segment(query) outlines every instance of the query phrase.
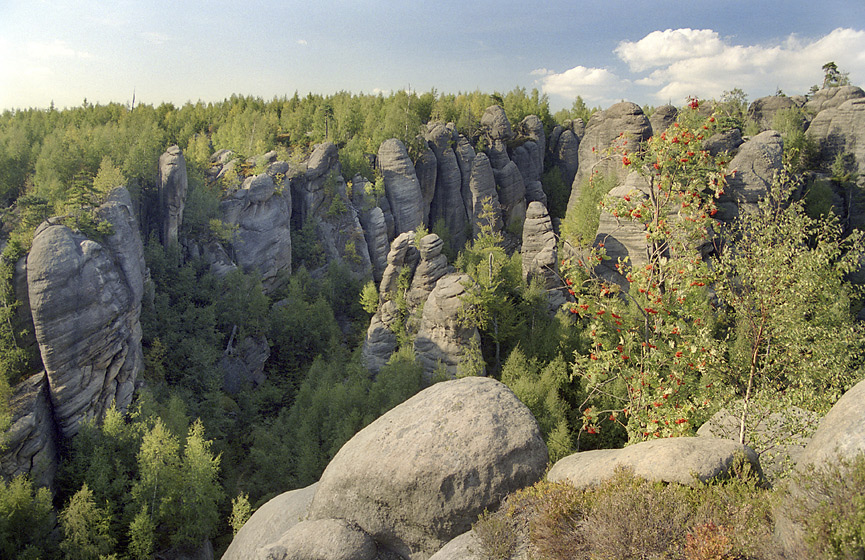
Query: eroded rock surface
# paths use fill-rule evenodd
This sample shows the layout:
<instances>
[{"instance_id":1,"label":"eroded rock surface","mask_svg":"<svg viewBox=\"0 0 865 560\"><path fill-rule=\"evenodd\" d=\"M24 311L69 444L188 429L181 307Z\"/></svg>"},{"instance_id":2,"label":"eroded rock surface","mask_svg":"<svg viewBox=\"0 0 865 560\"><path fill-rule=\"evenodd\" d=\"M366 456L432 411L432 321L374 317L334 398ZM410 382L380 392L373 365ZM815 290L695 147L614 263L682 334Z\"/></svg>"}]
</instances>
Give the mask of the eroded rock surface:
<instances>
[{"instance_id":1,"label":"eroded rock surface","mask_svg":"<svg viewBox=\"0 0 865 560\"><path fill-rule=\"evenodd\" d=\"M99 243L55 221L44 222L36 231L27 263L28 292L36 336L49 382L50 394L56 421L62 434L68 438L77 433L80 422L93 418L100 419L113 402L122 410L131 402L136 377L142 366L141 329L139 321L145 269L142 245L130 197L123 187L113 190L107 202L98 210L99 217L111 223L114 232Z\"/></svg>"},{"instance_id":2,"label":"eroded rock surface","mask_svg":"<svg viewBox=\"0 0 865 560\"><path fill-rule=\"evenodd\" d=\"M467 357L472 346L479 348L479 334L476 328L465 326L459 318L459 311L463 303L461 299L466 290L465 286L470 280L466 274L451 274L440 278L426 301L414 345L418 360L423 366L425 379L429 382L442 367L449 377L454 378L467 367L463 362Z\"/></svg>"},{"instance_id":3,"label":"eroded rock surface","mask_svg":"<svg viewBox=\"0 0 865 560\"><path fill-rule=\"evenodd\" d=\"M452 539L467 531L483 510L494 508L508 493L536 482L542 474L547 460L547 451L536 422L529 411L506 386L492 379L471 377L433 385L387 413L355 435L337 454L325 470L310 508L310 520L339 518L354 523L374 538L379 546L413 559L426 559Z\"/></svg>"},{"instance_id":4,"label":"eroded rock surface","mask_svg":"<svg viewBox=\"0 0 865 560\"><path fill-rule=\"evenodd\" d=\"M612 476L618 467L632 468L634 474L650 481L673 482L685 485L693 485L727 475L738 459L745 459L757 473L761 473L758 457L751 449L730 440L719 438L689 437L677 437L643 442L620 449L602 449L575 453L556 462L547 474L547 479L551 481L566 481L580 488L595 485Z\"/></svg>"},{"instance_id":5,"label":"eroded rock surface","mask_svg":"<svg viewBox=\"0 0 865 560\"><path fill-rule=\"evenodd\" d=\"M160 237L164 246L178 241L178 232L182 224L183 213L188 185L187 167L182 151L178 145L172 145L165 153L160 156L158 163L158 185L159 207L161 220Z\"/></svg>"},{"instance_id":6,"label":"eroded rock surface","mask_svg":"<svg viewBox=\"0 0 865 560\"><path fill-rule=\"evenodd\" d=\"M224 222L237 228L230 241L231 253L235 262L246 271L256 270L260 273L263 286L267 292L278 288L282 279L286 279L291 272L291 239L290 224L292 205L290 190L282 188L278 189L272 178L267 174L261 174L245 179L241 187L220 203L220 211Z\"/></svg>"},{"instance_id":7,"label":"eroded rock surface","mask_svg":"<svg viewBox=\"0 0 865 560\"><path fill-rule=\"evenodd\" d=\"M58 463L58 433L54 422L46 374L40 373L21 382L14 387L10 403L12 415L10 428L3 436L4 447L0 456L0 476L8 481L19 475L29 475L36 485L41 486L52 487Z\"/></svg>"},{"instance_id":8,"label":"eroded rock surface","mask_svg":"<svg viewBox=\"0 0 865 560\"><path fill-rule=\"evenodd\" d=\"M414 167L402 142L397 139L390 139L383 142L379 148L377 163L382 173L385 183L385 190L394 218L396 234L412 231L423 223L423 216L424 200L420 185Z\"/></svg>"}]
</instances>

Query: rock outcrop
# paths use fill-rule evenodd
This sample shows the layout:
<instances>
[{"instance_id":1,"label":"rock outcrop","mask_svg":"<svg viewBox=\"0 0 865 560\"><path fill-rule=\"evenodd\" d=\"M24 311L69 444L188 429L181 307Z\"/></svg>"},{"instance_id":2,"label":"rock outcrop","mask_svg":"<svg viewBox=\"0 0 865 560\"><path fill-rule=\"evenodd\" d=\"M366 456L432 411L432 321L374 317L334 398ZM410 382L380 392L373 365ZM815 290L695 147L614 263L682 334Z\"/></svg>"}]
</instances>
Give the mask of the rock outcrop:
<instances>
[{"instance_id":1,"label":"rock outcrop","mask_svg":"<svg viewBox=\"0 0 865 560\"><path fill-rule=\"evenodd\" d=\"M414 167L402 142L397 139L390 139L383 142L379 148L377 163L385 182L385 190L394 218L396 234L414 230L423 223L423 214L424 202L421 186L416 175Z\"/></svg>"},{"instance_id":2,"label":"rock outcrop","mask_svg":"<svg viewBox=\"0 0 865 560\"><path fill-rule=\"evenodd\" d=\"M165 153L160 156L158 163L158 180L157 178L160 219L160 239L164 245L177 242L179 230L182 224L183 213L188 185L187 167L182 151L178 145L172 145Z\"/></svg>"},{"instance_id":3,"label":"rock outcrop","mask_svg":"<svg viewBox=\"0 0 865 560\"><path fill-rule=\"evenodd\" d=\"M831 87L822 89L814 93L805 105L805 109L817 115L824 110L834 108L839 106L851 99L856 99L865 98L865 92L859 86L843 86L839 87Z\"/></svg>"},{"instance_id":4,"label":"rock outcrop","mask_svg":"<svg viewBox=\"0 0 865 560\"><path fill-rule=\"evenodd\" d=\"M377 556L377 547L375 541L356 524L342 519L304 520L290 528L280 540L261 551L260 558L268 560L374 560Z\"/></svg>"},{"instance_id":5,"label":"rock outcrop","mask_svg":"<svg viewBox=\"0 0 865 560\"><path fill-rule=\"evenodd\" d=\"M375 374L383 367L397 346L397 339L394 330L396 321L408 319L402 314L409 314L409 308L400 310L396 300L398 291L409 286L420 258L420 254L414 244L414 231L401 233L393 242L387 257L387 265L383 273L379 288L379 308L371 320L362 351L363 362L366 368ZM402 289L399 284L401 274L410 283Z\"/></svg>"},{"instance_id":6,"label":"rock outcrop","mask_svg":"<svg viewBox=\"0 0 865 560\"><path fill-rule=\"evenodd\" d=\"M480 337L476 328L464 326L459 318L459 310L463 304L462 299L470 278L464 274L451 274L439 279L426 301L414 345L416 355L423 368L425 378L429 383L437 372L444 371L448 377L454 378L460 373L470 373L466 369L469 365L463 362L468 359L473 348L479 351Z\"/></svg>"},{"instance_id":7,"label":"rock outcrop","mask_svg":"<svg viewBox=\"0 0 865 560\"><path fill-rule=\"evenodd\" d=\"M37 486L52 487L59 458L58 432L53 417L53 412L50 400L47 376L44 372L28 378L15 386L9 403L12 415L10 428L3 436L4 447L0 453L0 476L7 480L26 473Z\"/></svg>"},{"instance_id":8,"label":"rock outcrop","mask_svg":"<svg viewBox=\"0 0 865 560\"><path fill-rule=\"evenodd\" d=\"M580 140L571 129L564 129L557 136L552 152L552 160L555 166L559 169L563 181L565 185L572 185L579 165L579 152Z\"/></svg>"},{"instance_id":9,"label":"rock outcrop","mask_svg":"<svg viewBox=\"0 0 865 560\"><path fill-rule=\"evenodd\" d=\"M305 488L294 490L281 494L270 500L256 510L239 531L224 554L221 560L247 560L263 558L269 545L277 542L288 531L302 520L306 516L310 504L318 486L318 482Z\"/></svg>"},{"instance_id":10,"label":"rock outcrop","mask_svg":"<svg viewBox=\"0 0 865 560\"><path fill-rule=\"evenodd\" d=\"M677 437L643 442L620 449L602 449L575 453L556 462L547 474L547 479L551 481L566 481L580 488L595 485L612 476L618 467L632 468L634 474L650 481L673 482L685 485L693 485L728 475L738 461L746 461L758 475L762 473L757 455L753 450L730 440L719 438L689 437Z\"/></svg>"},{"instance_id":11,"label":"rock outcrop","mask_svg":"<svg viewBox=\"0 0 865 560\"><path fill-rule=\"evenodd\" d=\"M803 471L810 467L820 468L835 465L842 459L850 460L865 453L865 381L861 381L843 395L820 422L819 426L800 455L796 468ZM789 489L789 496L780 511L776 523L776 535L791 557L800 553L803 536L803 528L790 517L798 499L806 499L814 503L826 499L819 488L805 488L794 482Z\"/></svg>"},{"instance_id":12,"label":"rock outcrop","mask_svg":"<svg viewBox=\"0 0 865 560\"><path fill-rule=\"evenodd\" d=\"M776 174L782 169L783 142L779 133L769 130L752 137L749 141L741 145L738 152L728 165L733 175L727 178L726 193L719 200L718 206L719 212L718 218L726 221L735 218L739 210L753 208L766 194L771 187Z\"/></svg>"},{"instance_id":13,"label":"rock outcrop","mask_svg":"<svg viewBox=\"0 0 865 560\"><path fill-rule=\"evenodd\" d=\"M452 249L459 249L464 245L466 238L467 213L464 203L462 191L463 175L459 165L459 161L453 148L456 144L456 133L441 123L432 123L428 131L427 136L429 145L435 155L437 166L435 185L435 190L429 214L429 224L443 223L451 236L450 243Z\"/></svg>"},{"instance_id":14,"label":"rock outcrop","mask_svg":"<svg viewBox=\"0 0 865 560\"><path fill-rule=\"evenodd\" d=\"M93 418L100 419L112 404L123 410L131 401L136 377L142 366L141 331L139 320L145 268L142 245L129 193L122 187L112 191L107 202L97 210L99 217L111 223L114 232L99 243L51 219L37 228L27 263L28 292L35 331L46 372L55 419L63 436L70 437L76 433L81 422Z\"/></svg>"},{"instance_id":15,"label":"rock outcrop","mask_svg":"<svg viewBox=\"0 0 865 560\"><path fill-rule=\"evenodd\" d=\"M536 482L542 475L547 459L547 451L536 422L526 407L502 383L486 378L472 377L433 385L387 413L355 435L336 455L323 474L310 508L309 520L341 519L355 524L375 539L378 546L406 558L426 559L452 539L467 531L483 510L494 508L508 493Z\"/></svg>"},{"instance_id":16,"label":"rock outcrop","mask_svg":"<svg viewBox=\"0 0 865 560\"><path fill-rule=\"evenodd\" d=\"M580 193L584 183L596 172L601 175L615 175L620 182L628 175L628 170L621 165L620 159L614 158L604 159L604 153L613 143L627 141L631 146L649 138L652 134L652 125L639 106L629 102L620 102L603 111L594 113L586 127L585 136L580 140L579 157L580 165L573 182L568 207L569 212L579 199Z\"/></svg>"},{"instance_id":17,"label":"rock outcrop","mask_svg":"<svg viewBox=\"0 0 865 560\"><path fill-rule=\"evenodd\" d=\"M755 100L750 105L748 109L748 119L758 124L761 131L772 129L774 116L780 111L793 108L798 106L792 98L781 95L763 97Z\"/></svg>"},{"instance_id":18,"label":"rock outcrop","mask_svg":"<svg viewBox=\"0 0 865 560\"><path fill-rule=\"evenodd\" d=\"M501 207L496 189L495 176L487 154L481 153L476 155L472 162L470 176L470 190L472 203L471 210L471 217L474 238L480 233L482 225L489 225L482 217L484 213L484 204L490 205L494 219L493 231L501 231L502 227L501 214Z\"/></svg>"},{"instance_id":19,"label":"rock outcrop","mask_svg":"<svg viewBox=\"0 0 865 560\"><path fill-rule=\"evenodd\" d=\"M671 105L662 105L654 110L649 118L651 125L653 135L659 135L675 122L678 115L678 109Z\"/></svg>"},{"instance_id":20,"label":"rock outcrop","mask_svg":"<svg viewBox=\"0 0 865 560\"><path fill-rule=\"evenodd\" d=\"M278 188L269 174L261 174L245 179L241 187L220 203L220 210L223 222L237 228L230 241L230 251L235 262L247 272L254 270L261 275L262 285L266 291L273 291L291 274L291 236L290 227L292 204L290 190L282 188Z\"/></svg>"},{"instance_id":21,"label":"rock outcrop","mask_svg":"<svg viewBox=\"0 0 865 560\"><path fill-rule=\"evenodd\" d=\"M522 263L522 274L525 281L529 282L533 279L538 279L549 294L552 302L559 304L564 303L564 297L561 292L562 282L557 272L558 268L557 243L551 219L545 207L539 202L531 202L528 207L523 231L521 255Z\"/></svg>"},{"instance_id":22,"label":"rock outcrop","mask_svg":"<svg viewBox=\"0 0 865 560\"><path fill-rule=\"evenodd\" d=\"M865 170L865 97L851 99L836 107L832 107L822 111L813 119L808 129L808 133L813 136L820 146L822 164L828 169L837 155L847 153L854 155L860 174Z\"/></svg>"}]
</instances>

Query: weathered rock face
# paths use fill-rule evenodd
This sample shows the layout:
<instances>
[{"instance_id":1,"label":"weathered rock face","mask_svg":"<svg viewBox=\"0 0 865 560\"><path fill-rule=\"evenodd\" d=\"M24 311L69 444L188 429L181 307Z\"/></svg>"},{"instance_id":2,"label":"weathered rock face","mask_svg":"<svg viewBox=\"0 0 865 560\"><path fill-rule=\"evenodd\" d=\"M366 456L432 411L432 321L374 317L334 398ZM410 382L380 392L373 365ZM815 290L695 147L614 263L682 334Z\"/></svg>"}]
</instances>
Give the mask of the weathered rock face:
<instances>
[{"instance_id":1,"label":"weathered rock face","mask_svg":"<svg viewBox=\"0 0 865 560\"><path fill-rule=\"evenodd\" d=\"M297 524L306 516L308 509L316 490L318 482L308 487L283 493L272 499L256 510L239 531L222 557L223 560L247 560L264 556L264 552L271 544L275 543L288 531Z\"/></svg>"},{"instance_id":2,"label":"weathered rock face","mask_svg":"<svg viewBox=\"0 0 865 560\"><path fill-rule=\"evenodd\" d=\"M108 201L98 210L99 216L112 224L114 232L100 244L56 222L46 221L36 231L27 263L28 290L35 331L46 372L56 421L63 436L69 437L77 433L80 422L93 418L100 419L113 402L122 410L130 403L136 377L142 366L140 314L145 270L142 245L130 197L126 189L121 187L112 191Z\"/></svg>"},{"instance_id":3,"label":"weathered rock face","mask_svg":"<svg viewBox=\"0 0 865 560\"><path fill-rule=\"evenodd\" d=\"M160 156L158 164L158 185L159 207L161 220L160 237L163 245L177 242L179 229L181 225L188 183L187 171L185 159L179 146L173 144L165 153Z\"/></svg>"},{"instance_id":4,"label":"weathered rock face","mask_svg":"<svg viewBox=\"0 0 865 560\"><path fill-rule=\"evenodd\" d=\"M576 135L570 130L565 129L560 134L553 150L553 160L555 165L559 168L564 184L568 186L572 184L579 165L579 148L580 142Z\"/></svg>"},{"instance_id":5,"label":"weathered rock face","mask_svg":"<svg viewBox=\"0 0 865 560\"><path fill-rule=\"evenodd\" d=\"M379 148L377 163L382 173L385 183L385 190L394 218L396 234L412 231L423 223L423 197L420 184L416 175L414 167L402 142L397 139L390 139L383 142Z\"/></svg>"},{"instance_id":6,"label":"weathered rock face","mask_svg":"<svg viewBox=\"0 0 865 560\"><path fill-rule=\"evenodd\" d=\"M650 119L653 135L659 135L674 123L678 115L678 111L677 108L671 105L664 105L656 108L652 113Z\"/></svg>"},{"instance_id":7,"label":"weathered rock face","mask_svg":"<svg viewBox=\"0 0 865 560\"><path fill-rule=\"evenodd\" d=\"M821 111L812 121L807 131L816 139L820 147L822 164L828 168L838 154L849 153L854 155L858 164L858 169L861 174L865 167L865 98L853 98L838 106Z\"/></svg>"},{"instance_id":8,"label":"weathered rock face","mask_svg":"<svg viewBox=\"0 0 865 560\"><path fill-rule=\"evenodd\" d=\"M378 207L373 207L366 215L366 219L364 224L364 218L365 214L361 213L361 222L364 232L373 272L373 277L376 282L380 282L385 269L387 265L387 254L389 250L389 246L387 232L387 225L383 211Z\"/></svg>"},{"instance_id":9,"label":"weathered rock face","mask_svg":"<svg viewBox=\"0 0 865 560\"><path fill-rule=\"evenodd\" d=\"M462 193L462 184L463 176L459 164L457 156L452 147L455 143L454 132L441 123L436 123L431 125L427 135L428 140L437 162L437 169L435 185L435 190L429 215L429 223L434 225L437 221L442 220L451 236L451 247L455 249L461 248L466 240L467 213L464 204Z\"/></svg>"},{"instance_id":10,"label":"weathered rock face","mask_svg":"<svg viewBox=\"0 0 865 560\"><path fill-rule=\"evenodd\" d=\"M220 366L223 371L223 387L226 392L234 394L251 385L259 385L265 381L264 366L270 355L270 349L267 339L262 336L257 337L247 337L243 339L236 349L229 347L224 354L220 362Z\"/></svg>"},{"instance_id":11,"label":"weathered rock face","mask_svg":"<svg viewBox=\"0 0 865 560\"><path fill-rule=\"evenodd\" d=\"M461 323L458 317L459 310L462 305L462 297L465 292L464 284L470 281L466 274L452 274L440 278L425 303L419 329L414 343L414 347L418 360L422 364L426 380L431 381L437 370L443 367L449 377L454 378L460 373L463 360L467 358L467 353L473 345L479 345L480 337L476 328L468 328Z\"/></svg>"},{"instance_id":12,"label":"weathered rock face","mask_svg":"<svg viewBox=\"0 0 865 560\"><path fill-rule=\"evenodd\" d=\"M260 558L270 560L372 560L376 558L377 548L374 540L354 523L339 519L322 519L302 521L288 530L278 542L263 549L260 554Z\"/></svg>"},{"instance_id":13,"label":"weathered rock face","mask_svg":"<svg viewBox=\"0 0 865 560\"><path fill-rule=\"evenodd\" d=\"M785 96L768 96L754 100L748 108L748 118L753 121L759 124L761 130L767 130L772 128L772 123L775 115L778 111L798 107L792 98Z\"/></svg>"},{"instance_id":14,"label":"weathered rock face","mask_svg":"<svg viewBox=\"0 0 865 560\"><path fill-rule=\"evenodd\" d=\"M732 154L744 143L740 130L737 128L729 131L716 134L707 139L704 143L704 147L714 158L722 153L726 152Z\"/></svg>"},{"instance_id":15,"label":"weathered rock face","mask_svg":"<svg viewBox=\"0 0 865 560\"><path fill-rule=\"evenodd\" d=\"M631 266L640 266L648 263L648 253L645 236L645 227L640 223L627 218L617 218L605 211L601 211L598 229L594 244L605 248L607 256L611 258L598 266L596 270L601 276L614 281L623 286L628 286L619 276L614 266L621 259L627 259ZM636 172L632 172L621 186L614 187L609 193L610 197L622 198L628 196L634 201L646 198L649 187L644 178Z\"/></svg>"},{"instance_id":16,"label":"weathered rock face","mask_svg":"<svg viewBox=\"0 0 865 560\"><path fill-rule=\"evenodd\" d=\"M605 150L619 140L620 136L633 145L649 138L652 134L652 125L638 105L628 102L620 102L606 110L594 113L586 127L585 136L580 140L579 157L580 166L575 176L568 205L568 211L575 205L579 197L583 183L589 179L592 172L596 170L602 175L613 174L621 181L628 175L628 170L621 165L621 161L613 158L603 161Z\"/></svg>"},{"instance_id":17,"label":"weathered rock face","mask_svg":"<svg viewBox=\"0 0 865 560\"><path fill-rule=\"evenodd\" d=\"M320 216L327 212L330 203L338 187L337 182L341 179L337 147L332 143L326 142L315 146L306 166L305 174L291 179L291 198L296 207L297 223L302 225L308 219L314 216Z\"/></svg>"},{"instance_id":18,"label":"weathered rock face","mask_svg":"<svg viewBox=\"0 0 865 560\"><path fill-rule=\"evenodd\" d=\"M411 285L406 297L410 307L415 307L426 302L439 279L448 272L447 256L441 254L444 246L443 241L435 234L429 234L420 240L419 250L420 259L414 273Z\"/></svg>"},{"instance_id":19,"label":"weathered rock face","mask_svg":"<svg viewBox=\"0 0 865 560\"><path fill-rule=\"evenodd\" d=\"M507 142L513 138L513 130L503 108L497 104L487 108L481 118L481 127L482 133L486 140L488 145L486 152L491 164L494 169L502 169L510 160L507 153Z\"/></svg>"},{"instance_id":20,"label":"weathered rock face","mask_svg":"<svg viewBox=\"0 0 865 560\"><path fill-rule=\"evenodd\" d=\"M805 103L805 108L813 113L819 113L825 110L837 107L851 99L856 99L865 98L865 92L859 86L844 86L840 87L832 87L819 90Z\"/></svg>"},{"instance_id":21,"label":"weathered rock face","mask_svg":"<svg viewBox=\"0 0 865 560\"><path fill-rule=\"evenodd\" d=\"M407 279L411 279L419 260L419 252L414 246L414 232L401 233L392 243L387 258L387 265L382 275L379 287L379 308L371 320L363 346L362 355L364 366L374 374L380 371L397 347L397 339L392 327L399 317L400 312L395 301L395 296L399 288L399 280L404 268L408 269Z\"/></svg>"},{"instance_id":22,"label":"weathered rock face","mask_svg":"<svg viewBox=\"0 0 865 560\"><path fill-rule=\"evenodd\" d=\"M622 449L603 449L576 453L558 461L547 474L547 479L554 482L567 481L579 488L596 485L613 475L617 467L627 467L633 469L634 474L650 481L673 482L685 485L693 485L727 475L738 457L743 457L757 473L761 473L759 461L753 450L728 439L695 437L678 437L674 438L652 440L632 445Z\"/></svg>"},{"instance_id":23,"label":"weathered rock face","mask_svg":"<svg viewBox=\"0 0 865 560\"><path fill-rule=\"evenodd\" d=\"M493 170L499 195L499 202L502 208L504 226L519 227L525 219L526 205L526 188L519 170L514 162L510 161L502 168Z\"/></svg>"},{"instance_id":24,"label":"weathered rock face","mask_svg":"<svg viewBox=\"0 0 865 560\"><path fill-rule=\"evenodd\" d=\"M484 203L491 203L496 220L493 229L500 232L502 228L501 207L496 187L495 176L487 155L481 152L473 159L470 176L470 190L472 198L472 221L473 233L475 237L479 234L482 221L483 207Z\"/></svg>"},{"instance_id":25,"label":"weathered rock face","mask_svg":"<svg viewBox=\"0 0 865 560\"><path fill-rule=\"evenodd\" d=\"M759 453L762 470L771 484L790 466L797 462L809 438L804 435L812 433L819 421L819 416L815 413L795 407L791 407L781 412L770 412L758 409L752 409L749 415L745 443ZM738 441L740 428L740 412L721 409L697 430L697 435L703 437L719 437Z\"/></svg>"},{"instance_id":26,"label":"weathered rock face","mask_svg":"<svg viewBox=\"0 0 865 560\"><path fill-rule=\"evenodd\" d=\"M438 163L436 155L432 149L428 148L423 151L415 164L415 172L419 182L422 194L423 202L422 214L424 223L430 223L430 209L436 190Z\"/></svg>"},{"instance_id":27,"label":"weathered rock face","mask_svg":"<svg viewBox=\"0 0 865 560\"><path fill-rule=\"evenodd\" d=\"M341 519L356 524L375 539L378 545L407 558L426 559L450 540L467 531L485 508L494 508L507 493L536 482L541 476L547 460L547 451L536 422L526 407L502 384L492 379L472 377L433 385L390 411L357 434L340 450L325 470L310 508L310 520Z\"/></svg>"},{"instance_id":28,"label":"weathered rock face","mask_svg":"<svg viewBox=\"0 0 865 560\"><path fill-rule=\"evenodd\" d=\"M522 137L527 138L533 141L535 147L529 149L535 159L535 164L539 173L543 171L544 163L544 156L546 149L546 140L543 123L537 115L528 115L516 127L517 134Z\"/></svg>"},{"instance_id":29,"label":"weathered rock face","mask_svg":"<svg viewBox=\"0 0 865 560\"><path fill-rule=\"evenodd\" d=\"M470 184L473 161L476 155L475 151L470 142L463 136L459 134L455 152L462 176L461 183L461 192L467 220L471 222L473 210L472 194Z\"/></svg>"},{"instance_id":30,"label":"weathered rock face","mask_svg":"<svg viewBox=\"0 0 865 560\"><path fill-rule=\"evenodd\" d=\"M266 291L272 291L279 287L281 279L287 278L291 271L291 240L290 225L292 201L288 189L277 190L277 186L269 175L261 174L244 180L242 187L220 203L220 210L223 222L238 227L230 245L235 262L246 271L257 270L261 275L262 285Z\"/></svg>"},{"instance_id":31,"label":"weathered rock face","mask_svg":"<svg viewBox=\"0 0 865 560\"><path fill-rule=\"evenodd\" d=\"M12 416L10 428L4 435L4 448L0 456L0 477L8 480L26 473L37 486L52 487L58 463L58 433L54 422L46 374L40 373L25 380L14 387L10 405Z\"/></svg>"},{"instance_id":32,"label":"weathered rock face","mask_svg":"<svg viewBox=\"0 0 865 560\"><path fill-rule=\"evenodd\" d=\"M841 459L852 459L865 452L865 381L861 381L844 394L820 422L819 426L798 458L797 469L804 469L810 466L834 465ZM795 553L803 540L803 528L791 520L790 511L796 507L795 500L805 497L814 502L818 502L825 498L817 488L805 489L793 483L789 489L791 497L781 510L776 523L776 535L789 554Z\"/></svg>"},{"instance_id":33,"label":"weathered rock face","mask_svg":"<svg viewBox=\"0 0 865 560\"><path fill-rule=\"evenodd\" d=\"M561 282L558 277L557 270L557 258L556 239L551 220L546 208L540 202L531 202L528 207L525 222L523 227L522 248L521 252L523 277L527 282L537 277L548 290L554 290L560 287Z\"/></svg>"},{"instance_id":34,"label":"weathered rock face","mask_svg":"<svg viewBox=\"0 0 865 560\"><path fill-rule=\"evenodd\" d=\"M859 383L844 394L820 422L819 426L800 457L798 464L802 466L835 460L839 456L847 458L852 458L865 451L865 381Z\"/></svg>"},{"instance_id":35,"label":"weathered rock face","mask_svg":"<svg viewBox=\"0 0 865 560\"><path fill-rule=\"evenodd\" d=\"M732 202L738 205L738 210L755 207L759 200L763 198L772 184L775 174L782 169L783 142L779 133L770 130L758 134L742 145L736 155L728 165L728 169L735 171L734 175L727 178L726 194L719 198L719 219L729 220L735 217L736 210L724 203Z\"/></svg>"}]
</instances>

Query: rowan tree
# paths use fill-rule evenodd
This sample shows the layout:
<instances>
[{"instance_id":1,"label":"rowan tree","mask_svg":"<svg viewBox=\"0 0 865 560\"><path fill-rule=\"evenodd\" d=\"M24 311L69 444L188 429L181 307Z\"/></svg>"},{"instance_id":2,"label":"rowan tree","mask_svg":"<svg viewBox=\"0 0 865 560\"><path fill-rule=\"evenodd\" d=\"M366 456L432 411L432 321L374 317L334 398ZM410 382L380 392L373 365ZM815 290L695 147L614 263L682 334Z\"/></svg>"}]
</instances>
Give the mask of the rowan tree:
<instances>
[{"instance_id":1,"label":"rowan tree","mask_svg":"<svg viewBox=\"0 0 865 560\"><path fill-rule=\"evenodd\" d=\"M625 259L613 265L621 277L621 285L601 278L597 267L608 258L602 241L583 257L563 260L564 276L576 301L569 305L572 313L582 318L591 346L588 354L577 353L573 375L580 378L588 394L583 405L583 430L591 435L600 432L603 422L616 423L626 428L629 442L691 433L696 411L707 404L703 396L704 378L721 355L714 338L708 289L713 276L699 249L712 240L714 199L722 193L725 182L724 161L715 158L702 148L703 140L717 131L716 117L700 117L695 99L667 131L635 146L623 135L607 157L615 157L642 177L644 186L618 197L608 195L601 204L604 210L620 221L645 232L646 260L638 265Z\"/></svg>"}]
</instances>

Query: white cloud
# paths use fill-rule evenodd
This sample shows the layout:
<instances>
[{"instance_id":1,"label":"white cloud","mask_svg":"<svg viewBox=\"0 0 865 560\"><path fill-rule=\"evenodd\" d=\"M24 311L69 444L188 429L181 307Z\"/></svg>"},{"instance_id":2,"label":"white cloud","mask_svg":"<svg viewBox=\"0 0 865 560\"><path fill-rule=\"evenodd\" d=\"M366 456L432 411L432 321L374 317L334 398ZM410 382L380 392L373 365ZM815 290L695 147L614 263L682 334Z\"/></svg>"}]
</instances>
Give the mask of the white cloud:
<instances>
[{"instance_id":1,"label":"white cloud","mask_svg":"<svg viewBox=\"0 0 865 560\"><path fill-rule=\"evenodd\" d=\"M724 46L717 33L709 29L695 30L687 28L673 30L655 31L636 42L621 41L614 51L621 59L628 63L632 71L641 71L656 67L668 65L677 61L695 57L712 56L722 51Z\"/></svg>"},{"instance_id":2,"label":"white cloud","mask_svg":"<svg viewBox=\"0 0 865 560\"><path fill-rule=\"evenodd\" d=\"M749 93L752 98L772 94L779 88L789 94L806 93L812 84L819 84L822 79L822 65L828 61L835 61L841 70L849 72L852 83L861 83L865 78L865 31L839 28L820 38L807 40L792 35L777 43L757 45L738 45L722 39L712 30L671 30L651 33L641 40L634 43L621 42L615 53L634 70L652 70L648 75L634 79L634 84L650 89L648 93L660 102L682 103L689 95L707 98L718 97L725 91L738 87Z\"/></svg>"},{"instance_id":3,"label":"white cloud","mask_svg":"<svg viewBox=\"0 0 865 560\"><path fill-rule=\"evenodd\" d=\"M533 75L543 75L539 82L544 93L570 99L580 96L584 98L587 102L596 103L609 101L610 96L614 97L617 90L626 86L627 82L623 80L605 68L590 68L583 66L576 66L559 74L543 69L547 74L537 74L537 70L532 72Z\"/></svg>"},{"instance_id":4,"label":"white cloud","mask_svg":"<svg viewBox=\"0 0 865 560\"><path fill-rule=\"evenodd\" d=\"M295 42L299 45L303 46L307 46L308 45L308 41L304 39L299 39Z\"/></svg>"},{"instance_id":5,"label":"white cloud","mask_svg":"<svg viewBox=\"0 0 865 560\"><path fill-rule=\"evenodd\" d=\"M149 31L151 32L143 32L138 35L152 45L163 45L169 41L169 36L163 33L159 32Z\"/></svg>"},{"instance_id":6,"label":"white cloud","mask_svg":"<svg viewBox=\"0 0 865 560\"><path fill-rule=\"evenodd\" d=\"M553 71L545 68L540 68L534 70L530 72L530 75L537 76L546 76L554 73Z\"/></svg>"}]
</instances>

